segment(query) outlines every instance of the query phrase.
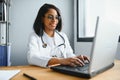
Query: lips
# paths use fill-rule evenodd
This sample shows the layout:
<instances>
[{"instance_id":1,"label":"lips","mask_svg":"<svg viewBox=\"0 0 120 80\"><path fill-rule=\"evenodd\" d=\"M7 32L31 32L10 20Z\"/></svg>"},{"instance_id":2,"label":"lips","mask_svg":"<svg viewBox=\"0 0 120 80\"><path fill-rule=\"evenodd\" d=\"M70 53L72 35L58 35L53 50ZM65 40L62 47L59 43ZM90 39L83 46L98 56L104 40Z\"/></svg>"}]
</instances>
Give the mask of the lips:
<instances>
[{"instance_id":1,"label":"lips","mask_svg":"<svg viewBox=\"0 0 120 80\"><path fill-rule=\"evenodd\" d=\"M54 24L50 24L51 27L56 27L58 25Z\"/></svg>"}]
</instances>

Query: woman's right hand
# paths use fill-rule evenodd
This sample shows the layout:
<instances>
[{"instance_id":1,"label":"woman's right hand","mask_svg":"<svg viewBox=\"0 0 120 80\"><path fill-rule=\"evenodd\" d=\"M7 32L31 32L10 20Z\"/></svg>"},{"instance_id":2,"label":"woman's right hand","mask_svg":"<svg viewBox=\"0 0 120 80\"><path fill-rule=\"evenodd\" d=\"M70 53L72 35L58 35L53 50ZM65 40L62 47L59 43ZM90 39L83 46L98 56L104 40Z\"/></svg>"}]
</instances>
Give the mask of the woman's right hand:
<instances>
[{"instance_id":1,"label":"woman's right hand","mask_svg":"<svg viewBox=\"0 0 120 80\"><path fill-rule=\"evenodd\" d=\"M83 61L80 59L76 57L71 57L73 58L63 58L59 59L59 63L62 65L67 65L75 67L76 66L84 66L85 65Z\"/></svg>"}]
</instances>

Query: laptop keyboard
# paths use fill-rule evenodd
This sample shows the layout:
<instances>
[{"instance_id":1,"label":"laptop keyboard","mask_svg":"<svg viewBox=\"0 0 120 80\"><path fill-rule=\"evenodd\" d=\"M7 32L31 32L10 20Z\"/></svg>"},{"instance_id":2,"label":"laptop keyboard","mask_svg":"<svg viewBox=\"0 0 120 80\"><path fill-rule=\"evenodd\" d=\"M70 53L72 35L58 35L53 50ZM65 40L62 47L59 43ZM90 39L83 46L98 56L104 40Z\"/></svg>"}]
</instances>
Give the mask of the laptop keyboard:
<instances>
[{"instance_id":1,"label":"laptop keyboard","mask_svg":"<svg viewBox=\"0 0 120 80\"><path fill-rule=\"evenodd\" d=\"M56 67L59 67L59 69L63 69L69 71L82 72L88 72L89 64L88 62L86 65L85 63L85 65L81 67L82 66L70 67L72 66L67 66L61 65Z\"/></svg>"},{"instance_id":2,"label":"laptop keyboard","mask_svg":"<svg viewBox=\"0 0 120 80\"><path fill-rule=\"evenodd\" d=\"M89 68L89 64L91 63L86 63L85 65L81 67L82 66L70 67L72 66L60 65L51 67L51 69L55 70L55 71L67 74L77 76L79 77L90 78L90 75L88 70Z\"/></svg>"},{"instance_id":3,"label":"laptop keyboard","mask_svg":"<svg viewBox=\"0 0 120 80\"><path fill-rule=\"evenodd\" d=\"M78 66L75 68L79 71L86 71L87 70L88 72L89 64L85 64L85 65L81 67L82 66Z\"/></svg>"}]
</instances>

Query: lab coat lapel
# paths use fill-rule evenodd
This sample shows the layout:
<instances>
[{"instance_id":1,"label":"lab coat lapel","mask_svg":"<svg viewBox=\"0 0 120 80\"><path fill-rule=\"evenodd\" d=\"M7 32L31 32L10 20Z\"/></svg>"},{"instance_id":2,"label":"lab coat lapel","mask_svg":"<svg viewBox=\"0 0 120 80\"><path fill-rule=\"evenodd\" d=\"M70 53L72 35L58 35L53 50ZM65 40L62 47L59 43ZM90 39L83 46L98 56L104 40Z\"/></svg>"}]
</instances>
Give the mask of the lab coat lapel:
<instances>
[{"instance_id":1,"label":"lab coat lapel","mask_svg":"<svg viewBox=\"0 0 120 80\"><path fill-rule=\"evenodd\" d=\"M44 41L48 46L53 47L53 42L52 38L50 38L44 31L43 38Z\"/></svg>"},{"instance_id":2,"label":"lab coat lapel","mask_svg":"<svg viewBox=\"0 0 120 80\"><path fill-rule=\"evenodd\" d=\"M56 31L54 37L56 46L57 46L63 43L63 41L61 37L59 35L58 33L57 35Z\"/></svg>"},{"instance_id":3,"label":"lab coat lapel","mask_svg":"<svg viewBox=\"0 0 120 80\"><path fill-rule=\"evenodd\" d=\"M60 44L63 44L64 42L63 39L61 38L62 34L59 33L59 34L57 32L55 32L55 43L56 43L56 46L60 45ZM65 54L65 48L64 48L64 45L58 47L61 51L64 58L66 58L66 54ZM59 35L60 34L60 35ZM61 35L61 36L60 35Z\"/></svg>"}]
</instances>

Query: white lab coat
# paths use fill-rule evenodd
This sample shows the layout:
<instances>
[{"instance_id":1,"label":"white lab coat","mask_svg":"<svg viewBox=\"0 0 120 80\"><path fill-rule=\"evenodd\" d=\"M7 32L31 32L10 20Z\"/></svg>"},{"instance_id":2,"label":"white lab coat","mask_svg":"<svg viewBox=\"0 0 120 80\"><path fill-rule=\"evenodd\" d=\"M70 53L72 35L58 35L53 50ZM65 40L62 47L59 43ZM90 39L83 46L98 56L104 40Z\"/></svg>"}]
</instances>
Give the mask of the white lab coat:
<instances>
[{"instance_id":1,"label":"white lab coat","mask_svg":"<svg viewBox=\"0 0 120 80\"><path fill-rule=\"evenodd\" d=\"M54 38L49 37L44 31L44 33L42 39L43 37L43 40L47 45L46 49L45 47L44 49L42 45L43 45L41 38L42 37L40 37L33 32L30 36L28 45L28 49L29 47L27 57L29 64L35 65L43 67L47 67L48 62L53 56L65 58L70 57L74 57L75 55L74 56L73 51L69 43L67 36L66 37L65 33L61 32L60 33L59 31L60 35L57 33L55 32ZM65 41L65 47L66 45L65 49L63 45L59 47L55 47L58 45L64 43L63 39L59 36L61 35L63 37Z\"/></svg>"}]
</instances>

